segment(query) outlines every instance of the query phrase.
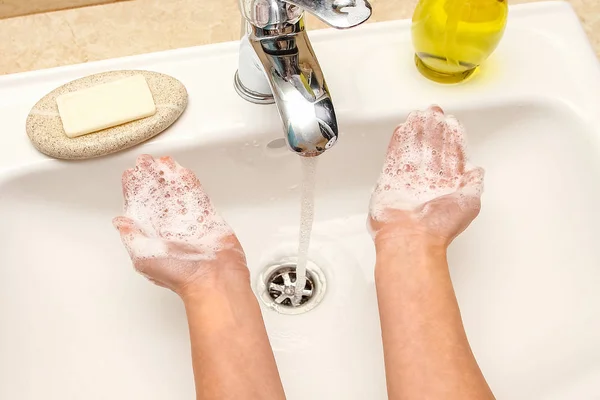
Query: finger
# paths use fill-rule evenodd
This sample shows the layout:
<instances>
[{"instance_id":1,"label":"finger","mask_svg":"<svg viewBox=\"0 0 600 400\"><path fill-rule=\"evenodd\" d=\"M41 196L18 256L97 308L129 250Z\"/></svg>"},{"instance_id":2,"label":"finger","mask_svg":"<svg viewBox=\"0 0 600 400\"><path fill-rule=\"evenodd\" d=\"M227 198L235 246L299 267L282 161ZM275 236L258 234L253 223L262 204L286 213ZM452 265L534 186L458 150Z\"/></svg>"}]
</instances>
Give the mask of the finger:
<instances>
[{"instance_id":1,"label":"finger","mask_svg":"<svg viewBox=\"0 0 600 400\"><path fill-rule=\"evenodd\" d=\"M414 140L417 135L417 130L420 130L422 127L422 120L423 120L421 111L412 111L408 116L406 120L403 124L399 125L394 132L393 138L398 142L402 144L406 144L410 140Z\"/></svg>"},{"instance_id":2,"label":"finger","mask_svg":"<svg viewBox=\"0 0 600 400\"><path fill-rule=\"evenodd\" d=\"M165 173L160 173L161 170L159 164L152 156L145 154L138 156L136 163L136 168L134 169L134 173L137 179L142 182L146 181L150 179L159 180L161 175Z\"/></svg>"},{"instance_id":3,"label":"finger","mask_svg":"<svg viewBox=\"0 0 600 400\"><path fill-rule=\"evenodd\" d=\"M461 123L453 116L447 116L445 122L444 136L446 141L445 157L444 162L443 169L448 172L448 176L459 176L464 173L466 164L466 153L465 130Z\"/></svg>"},{"instance_id":4,"label":"finger","mask_svg":"<svg viewBox=\"0 0 600 400\"><path fill-rule=\"evenodd\" d=\"M384 166L384 170L389 168L390 172L408 163L414 165L420 165L421 161L421 150L423 138L423 113L419 111L414 111L409 114L406 122L397 127L393 135L388 148L387 157L388 165Z\"/></svg>"},{"instance_id":5,"label":"finger","mask_svg":"<svg viewBox=\"0 0 600 400\"><path fill-rule=\"evenodd\" d=\"M185 184L191 187L201 187L201 184L195 173L190 169L184 167L176 161L174 159L173 161L175 168L175 170L181 177Z\"/></svg>"},{"instance_id":6,"label":"finger","mask_svg":"<svg viewBox=\"0 0 600 400\"><path fill-rule=\"evenodd\" d=\"M485 171L483 168L477 167L467 172L462 176L460 184L460 191L466 196L476 197L480 197L483 192Z\"/></svg>"},{"instance_id":7,"label":"finger","mask_svg":"<svg viewBox=\"0 0 600 400\"><path fill-rule=\"evenodd\" d=\"M187 185L191 188L200 188L201 184L199 180L193 171L189 169L182 167L181 166L179 172L180 174L182 179L185 183Z\"/></svg>"},{"instance_id":8,"label":"finger","mask_svg":"<svg viewBox=\"0 0 600 400\"><path fill-rule=\"evenodd\" d=\"M155 162L154 158L150 155L146 154L141 154L136 160L136 166L142 169L146 168L146 169L151 167Z\"/></svg>"},{"instance_id":9,"label":"finger","mask_svg":"<svg viewBox=\"0 0 600 400\"><path fill-rule=\"evenodd\" d=\"M403 147L409 142L407 140L409 136L407 133L408 129L406 122L396 127L393 133L390 141L388 146L387 153L388 157L395 156L399 155Z\"/></svg>"},{"instance_id":10,"label":"finger","mask_svg":"<svg viewBox=\"0 0 600 400\"><path fill-rule=\"evenodd\" d=\"M121 180L123 196L125 201L126 208L131 198L134 194L139 185L139 180L135 173L133 169L128 169L123 172Z\"/></svg>"},{"instance_id":11,"label":"finger","mask_svg":"<svg viewBox=\"0 0 600 400\"><path fill-rule=\"evenodd\" d=\"M133 261L136 257L136 248L139 247L140 241L145 241L147 239L143 232L131 218L120 216L113 219L113 226L120 232L121 239L129 254ZM135 246L137 242L138 246Z\"/></svg>"},{"instance_id":12,"label":"finger","mask_svg":"<svg viewBox=\"0 0 600 400\"><path fill-rule=\"evenodd\" d=\"M132 219L124 216L120 216L114 218L112 222L114 227L122 234L144 234L143 232Z\"/></svg>"},{"instance_id":13,"label":"finger","mask_svg":"<svg viewBox=\"0 0 600 400\"><path fill-rule=\"evenodd\" d=\"M165 156L158 159L159 167L159 168L164 169L163 167L166 167L166 169L172 172L176 171L177 165L173 158L169 156Z\"/></svg>"},{"instance_id":14,"label":"finger","mask_svg":"<svg viewBox=\"0 0 600 400\"><path fill-rule=\"evenodd\" d=\"M126 249L132 261L134 268L139 272L143 274L146 269L152 265L149 263L148 254L159 254L164 253L163 242L147 237L134 221L126 217L116 217L113 221L113 225L117 228L120 234L122 242Z\"/></svg>"},{"instance_id":15,"label":"finger","mask_svg":"<svg viewBox=\"0 0 600 400\"><path fill-rule=\"evenodd\" d=\"M438 105L434 105L436 104L429 106L429 110L433 111L434 112L439 114L444 115L444 112L442 108Z\"/></svg>"},{"instance_id":16,"label":"finger","mask_svg":"<svg viewBox=\"0 0 600 400\"><path fill-rule=\"evenodd\" d=\"M428 109L427 118L424 129L424 157L427 167L431 169L433 173L437 174L442 169L444 154L444 142L445 138L444 133L445 124L443 111L437 106L433 106Z\"/></svg>"},{"instance_id":17,"label":"finger","mask_svg":"<svg viewBox=\"0 0 600 400\"><path fill-rule=\"evenodd\" d=\"M413 140L417 148L422 148L424 139L425 125L426 119L426 115L423 111L418 111L411 114L407 122L412 130L412 138L409 137L408 140Z\"/></svg>"}]
</instances>

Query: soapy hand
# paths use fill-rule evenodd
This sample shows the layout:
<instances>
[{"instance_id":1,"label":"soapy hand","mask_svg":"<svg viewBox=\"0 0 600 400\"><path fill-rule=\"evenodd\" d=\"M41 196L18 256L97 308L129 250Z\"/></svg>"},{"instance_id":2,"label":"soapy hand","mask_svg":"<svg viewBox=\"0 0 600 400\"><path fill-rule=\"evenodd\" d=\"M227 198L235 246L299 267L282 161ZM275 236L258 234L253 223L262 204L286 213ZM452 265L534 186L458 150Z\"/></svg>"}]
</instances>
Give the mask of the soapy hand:
<instances>
[{"instance_id":1,"label":"soapy hand","mask_svg":"<svg viewBox=\"0 0 600 400\"><path fill-rule=\"evenodd\" d=\"M371 198L369 225L377 245L399 240L410 241L423 238L445 247L470 224L480 211L480 199L483 189L484 169L469 165L466 156L465 131L461 124L452 116L446 116L441 108L433 106L424 111L417 111L410 114L406 122L396 129L390 142L384 167Z\"/></svg>"},{"instance_id":2,"label":"soapy hand","mask_svg":"<svg viewBox=\"0 0 600 400\"><path fill-rule=\"evenodd\" d=\"M198 179L192 171L181 166L168 156L156 160L148 155L142 155L137 160L135 168L126 170L123 175L122 180L124 198L124 216L114 218L113 223L118 230L137 271L156 284L170 289L181 295L184 290L192 284L210 277L224 269L232 269L247 272L245 257L242 248L233 232L226 223L215 211L209 198L204 192Z\"/></svg>"}]
</instances>

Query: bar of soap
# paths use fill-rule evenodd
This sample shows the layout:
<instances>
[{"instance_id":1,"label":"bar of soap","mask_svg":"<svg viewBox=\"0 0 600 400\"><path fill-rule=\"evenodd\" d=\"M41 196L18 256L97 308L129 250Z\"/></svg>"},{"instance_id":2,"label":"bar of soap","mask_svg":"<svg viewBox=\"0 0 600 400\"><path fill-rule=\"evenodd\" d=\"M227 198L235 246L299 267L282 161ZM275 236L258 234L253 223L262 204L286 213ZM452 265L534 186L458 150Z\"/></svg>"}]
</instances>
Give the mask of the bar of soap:
<instances>
[{"instance_id":1,"label":"bar of soap","mask_svg":"<svg viewBox=\"0 0 600 400\"><path fill-rule=\"evenodd\" d=\"M72 92L59 96L56 99L65 134L70 138L73 138L116 126L154 115L156 111L156 106L150 89L143 75L135 75L130 77Z\"/></svg>"}]
</instances>

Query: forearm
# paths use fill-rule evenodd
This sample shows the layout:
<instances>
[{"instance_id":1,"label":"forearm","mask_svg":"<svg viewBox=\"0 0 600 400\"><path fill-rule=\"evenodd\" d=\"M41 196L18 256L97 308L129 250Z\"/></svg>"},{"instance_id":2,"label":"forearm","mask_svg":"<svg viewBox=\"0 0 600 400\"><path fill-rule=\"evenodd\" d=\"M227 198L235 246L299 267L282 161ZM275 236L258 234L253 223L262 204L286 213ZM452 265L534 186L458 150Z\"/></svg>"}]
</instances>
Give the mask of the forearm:
<instances>
[{"instance_id":1,"label":"forearm","mask_svg":"<svg viewBox=\"0 0 600 400\"><path fill-rule=\"evenodd\" d=\"M250 288L249 277L237 274L231 276L203 281L202 286L189 290L183 295L189 326L191 340L193 364L197 395L197 399L208 400L245 399L276 400L285 399L285 397L258 303Z\"/></svg>"},{"instance_id":2,"label":"forearm","mask_svg":"<svg viewBox=\"0 0 600 400\"><path fill-rule=\"evenodd\" d=\"M476 362L467 340L447 265L445 249L425 246L421 248L413 244L411 248L390 251L378 249L376 271L376 284L385 353L385 362L389 399L394 400L430 399L459 400L481 400L494 398Z\"/></svg>"}]
</instances>

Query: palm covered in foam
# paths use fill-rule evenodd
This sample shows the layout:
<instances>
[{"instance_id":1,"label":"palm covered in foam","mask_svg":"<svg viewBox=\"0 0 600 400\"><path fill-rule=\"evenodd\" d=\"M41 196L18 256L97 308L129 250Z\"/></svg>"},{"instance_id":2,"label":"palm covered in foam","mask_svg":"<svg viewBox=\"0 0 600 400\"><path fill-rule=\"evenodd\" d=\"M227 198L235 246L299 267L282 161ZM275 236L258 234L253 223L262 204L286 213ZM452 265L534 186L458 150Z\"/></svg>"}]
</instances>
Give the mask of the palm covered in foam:
<instances>
[{"instance_id":1,"label":"palm covered in foam","mask_svg":"<svg viewBox=\"0 0 600 400\"><path fill-rule=\"evenodd\" d=\"M446 246L471 223L480 211L480 199L483 188L484 169L468 165L466 156L464 127L453 117L445 115L441 108L433 106L425 111L411 112L406 122L396 129L389 144L385 164L371 199L370 212L370 227L378 244L400 237L412 237L417 236L432 239Z\"/></svg>"},{"instance_id":2,"label":"palm covered in foam","mask_svg":"<svg viewBox=\"0 0 600 400\"><path fill-rule=\"evenodd\" d=\"M135 168L126 170L123 174L122 180L124 199L124 216L118 217L112 221L120 233L122 240L130 255L136 270L158 285L166 287L178 293L190 283L213 272L217 264L245 269L245 258L239 242L225 221L215 211L210 200L203 190L198 179L192 171L181 166L168 156L156 160L148 155L143 155L138 158Z\"/></svg>"}]
</instances>

